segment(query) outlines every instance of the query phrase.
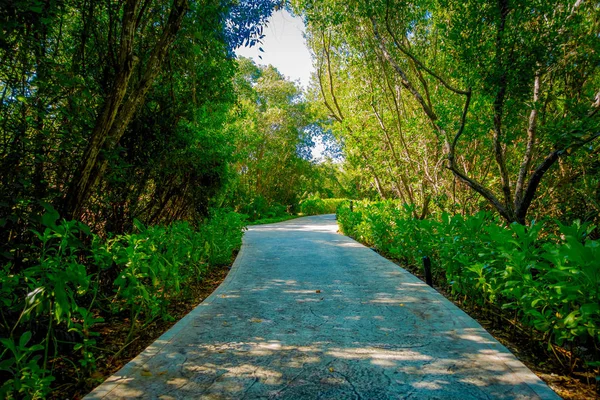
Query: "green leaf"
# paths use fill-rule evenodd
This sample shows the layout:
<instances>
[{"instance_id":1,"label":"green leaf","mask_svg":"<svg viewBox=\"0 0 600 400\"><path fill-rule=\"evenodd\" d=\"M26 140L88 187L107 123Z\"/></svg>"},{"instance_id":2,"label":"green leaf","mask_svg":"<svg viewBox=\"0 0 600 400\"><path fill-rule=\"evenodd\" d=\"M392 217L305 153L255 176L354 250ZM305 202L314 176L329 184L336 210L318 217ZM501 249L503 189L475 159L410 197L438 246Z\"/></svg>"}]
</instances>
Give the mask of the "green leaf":
<instances>
[{"instance_id":1,"label":"green leaf","mask_svg":"<svg viewBox=\"0 0 600 400\"><path fill-rule=\"evenodd\" d=\"M36 344L28 348L28 350L29 352L40 351L44 349L44 346L40 344Z\"/></svg>"},{"instance_id":2,"label":"green leaf","mask_svg":"<svg viewBox=\"0 0 600 400\"><path fill-rule=\"evenodd\" d=\"M136 228L137 228L140 233L146 231L147 228L137 219L134 218L133 223Z\"/></svg>"},{"instance_id":3,"label":"green leaf","mask_svg":"<svg viewBox=\"0 0 600 400\"><path fill-rule=\"evenodd\" d=\"M599 312L600 310L600 305L596 303L587 303L589 304L585 304L580 307L580 310L583 315L591 315Z\"/></svg>"},{"instance_id":4,"label":"green leaf","mask_svg":"<svg viewBox=\"0 0 600 400\"><path fill-rule=\"evenodd\" d=\"M32 337L32 333L30 331L26 331L26 332L22 334L19 340L19 347L21 348L25 348L25 347L31 338Z\"/></svg>"},{"instance_id":5,"label":"green leaf","mask_svg":"<svg viewBox=\"0 0 600 400\"><path fill-rule=\"evenodd\" d=\"M15 344L12 339L10 339L0 338L0 344L2 344L2 345L10 350L16 355L17 351Z\"/></svg>"},{"instance_id":6,"label":"green leaf","mask_svg":"<svg viewBox=\"0 0 600 400\"><path fill-rule=\"evenodd\" d=\"M4 360L0 362L0 370L3 371L8 371L10 372L12 370L11 367L15 362L15 358L11 357L11 358Z\"/></svg>"},{"instance_id":7,"label":"green leaf","mask_svg":"<svg viewBox=\"0 0 600 400\"><path fill-rule=\"evenodd\" d=\"M581 314L579 310L575 310L568 314L566 318L564 319L564 323L568 328L572 328L577 325L578 319Z\"/></svg>"},{"instance_id":8,"label":"green leaf","mask_svg":"<svg viewBox=\"0 0 600 400\"><path fill-rule=\"evenodd\" d=\"M56 226L56 222L59 218L60 217L58 212L54 209L50 207L48 209L47 207L47 212L42 215L41 220L42 224L47 227L51 228L55 228Z\"/></svg>"}]
</instances>

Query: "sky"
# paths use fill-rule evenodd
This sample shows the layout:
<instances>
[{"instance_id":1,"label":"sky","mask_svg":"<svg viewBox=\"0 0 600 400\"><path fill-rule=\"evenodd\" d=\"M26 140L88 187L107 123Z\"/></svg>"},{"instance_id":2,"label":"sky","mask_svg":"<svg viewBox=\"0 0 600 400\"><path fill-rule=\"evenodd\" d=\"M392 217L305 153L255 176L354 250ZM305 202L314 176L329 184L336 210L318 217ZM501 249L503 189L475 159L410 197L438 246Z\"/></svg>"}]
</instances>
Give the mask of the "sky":
<instances>
[{"instance_id":1,"label":"sky","mask_svg":"<svg viewBox=\"0 0 600 400\"><path fill-rule=\"evenodd\" d=\"M272 15L267 26L264 30L265 37L262 44L251 47L241 47L235 50L236 55L251 58L256 64L265 65L273 65L285 76L293 81L298 81L303 88L307 90L311 75L314 70L310 53L303 35L305 31L305 25L300 17L295 17L285 10L279 10ZM324 146L320 137L314 137L315 146L311 149L313 160L319 162L323 160L323 154ZM259 51L260 46L265 52ZM258 55L262 56L261 60Z\"/></svg>"},{"instance_id":2,"label":"sky","mask_svg":"<svg viewBox=\"0 0 600 400\"><path fill-rule=\"evenodd\" d=\"M310 54L303 36L305 29L304 23L300 17L295 17L284 10L279 10L272 15L267 26L264 30L265 37L262 45L257 45L250 48L245 47L241 47L235 50L236 55L247 57L253 59L256 64L267 65L271 64L275 67L285 76L294 81L299 81L304 88L307 88L310 80L310 76L313 68ZM264 52L258 51L261 46ZM262 60L258 58L262 55Z\"/></svg>"}]
</instances>

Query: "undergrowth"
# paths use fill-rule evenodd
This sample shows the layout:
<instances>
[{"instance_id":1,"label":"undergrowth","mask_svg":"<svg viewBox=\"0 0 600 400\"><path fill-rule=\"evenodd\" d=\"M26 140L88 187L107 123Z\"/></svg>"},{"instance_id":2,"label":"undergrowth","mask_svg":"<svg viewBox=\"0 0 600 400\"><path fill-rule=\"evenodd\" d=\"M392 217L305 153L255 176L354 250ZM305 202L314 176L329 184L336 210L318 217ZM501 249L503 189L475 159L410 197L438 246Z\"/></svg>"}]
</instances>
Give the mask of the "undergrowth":
<instances>
[{"instance_id":1,"label":"undergrowth","mask_svg":"<svg viewBox=\"0 0 600 400\"><path fill-rule=\"evenodd\" d=\"M97 333L95 326L110 317L118 316L129 321L126 345L136 332L158 319L171 320L167 307L172 302L188 298L189 283L201 281L212 268L229 263L234 252L240 248L245 222L243 217L233 212L216 211L196 227L184 222L179 222L166 226L147 227L136 220L134 232L105 238L95 235L83 223L61 219L55 210L48 208L46 214L31 220L33 239L25 246L16 247L8 254L3 254L0 272L0 383L0 398L46 398L54 388L55 366L74 362L82 378L91 375L98 366L100 350L96 346Z\"/></svg>"},{"instance_id":2,"label":"undergrowth","mask_svg":"<svg viewBox=\"0 0 600 400\"><path fill-rule=\"evenodd\" d=\"M338 198L322 199L318 197L313 197L304 200L300 202L300 211L305 215L333 214L335 213L339 205L346 201L346 199Z\"/></svg>"}]
</instances>

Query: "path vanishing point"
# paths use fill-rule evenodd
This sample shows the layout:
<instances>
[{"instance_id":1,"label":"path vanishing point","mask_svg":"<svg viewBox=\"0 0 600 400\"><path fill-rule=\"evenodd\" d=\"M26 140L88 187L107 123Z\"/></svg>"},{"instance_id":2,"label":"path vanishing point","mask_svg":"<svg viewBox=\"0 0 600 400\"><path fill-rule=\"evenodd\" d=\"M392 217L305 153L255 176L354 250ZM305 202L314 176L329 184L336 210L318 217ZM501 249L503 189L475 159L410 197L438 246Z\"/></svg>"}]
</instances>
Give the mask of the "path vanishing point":
<instances>
[{"instance_id":1,"label":"path vanishing point","mask_svg":"<svg viewBox=\"0 0 600 400\"><path fill-rule=\"evenodd\" d=\"M226 279L214 293L137 357L88 395L90 399L364 399L560 399L556 394L471 318L442 296L409 273L353 240L338 233L334 214L301 218L281 223L251 227L245 235L243 247Z\"/></svg>"}]
</instances>

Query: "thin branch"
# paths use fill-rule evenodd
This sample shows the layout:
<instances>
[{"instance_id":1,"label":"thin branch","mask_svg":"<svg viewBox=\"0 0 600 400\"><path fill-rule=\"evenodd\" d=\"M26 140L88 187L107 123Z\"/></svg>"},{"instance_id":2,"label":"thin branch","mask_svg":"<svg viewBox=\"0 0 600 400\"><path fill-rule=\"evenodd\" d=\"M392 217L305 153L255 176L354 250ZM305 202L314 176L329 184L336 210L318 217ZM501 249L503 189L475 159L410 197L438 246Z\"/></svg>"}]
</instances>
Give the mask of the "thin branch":
<instances>
[{"instance_id":1,"label":"thin branch","mask_svg":"<svg viewBox=\"0 0 600 400\"><path fill-rule=\"evenodd\" d=\"M320 69L321 68L317 68L317 75L319 83L319 87L322 95L324 104L330 112L330 116L332 117L337 121L341 123L343 121L341 117L337 115L327 100L325 93L325 92L322 81L322 75Z\"/></svg>"},{"instance_id":2,"label":"thin branch","mask_svg":"<svg viewBox=\"0 0 600 400\"><path fill-rule=\"evenodd\" d=\"M144 2L139 12L136 20L135 29L138 29L143 16L151 1L152 0L144 0Z\"/></svg>"},{"instance_id":3,"label":"thin branch","mask_svg":"<svg viewBox=\"0 0 600 400\"><path fill-rule=\"evenodd\" d=\"M451 165L447 167L456 176L462 181L482 196L491 203L492 203L501 215L504 218L508 221L512 221L511 217L504 206L491 191L473 179L470 178L456 169L455 165Z\"/></svg>"},{"instance_id":4,"label":"thin branch","mask_svg":"<svg viewBox=\"0 0 600 400\"><path fill-rule=\"evenodd\" d=\"M319 85L320 91L323 98L324 104L330 112L330 116L334 118L337 121L341 123L343 120L343 116L337 114L327 100L327 96L326 96L321 69L321 65L317 65L317 74ZM325 49L326 46L324 33L322 33L323 52L324 56L326 52ZM328 57L326 57L329 66L330 61ZM330 70L330 67L327 68ZM318 61L318 56L317 59Z\"/></svg>"},{"instance_id":5,"label":"thin branch","mask_svg":"<svg viewBox=\"0 0 600 400\"><path fill-rule=\"evenodd\" d=\"M530 115L527 133L528 137L526 150L520 167L518 178L515 191L515 209L519 208L519 206L522 200L525 179L531 163L535 146L538 111L538 106L540 91L540 75L537 73L534 79L533 102L533 106Z\"/></svg>"},{"instance_id":6,"label":"thin branch","mask_svg":"<svg viewBox=\"0 0 600 400\"><path fill-rule=\"evenodd\" d=\"M401 173L402 169L396 152L384 122L381 116L375 107L373 103L370 104L384 134L387 143L392 153L392 157L399 171L399 175L403 186L409 198L410 204L416 205L413 194L413 192L408 184L408 181L403 173ZM416 218L416 210L414 210L415 216Z\"/></svg>"},{"instance_id":7,"label":"thin branch","mask_svg":"<svg viewBox=\"0 0 600 400\"><path fill-rule=\"evenodd\" d=\"M423 97L419 92L412 84L409 80L405 72L391 56L387 50L385 40L380 36L375 19L371 18L373 28L374 36L378 40L378 45L383 55L386 59L394 68L401 78L402 85L411 92L413 96L421 106L426 114L432 122L436 122L437 117L433 111L425 101ZM436 124L435 128L439 128Z\"/></svg>"},{"instance_id":8,"label":"thin branch","mask_svg":"<svg viewBox=\"0 0 600 400\"><path fill-rule=\"evenodd\" d=\"M387 17L386 19L386 30L390 35L395 46L399 50L408 57L418 66L436 79L445 87L451 91L457 94L466 95L470 94L471 90L462 90L455 87L451 85L444 79L439 75L425 65L403 46L399 43L390 26Z\"/></svg>"},{"instance_id":9,"label":"thin branch","mask_svg":"<svg viewBox=\"0 0 600 400\"><path fill-rule=\"evenodd\" d=\"M597 132L585 140L576 142L562 149L556 150L549 154L536 169L530 178L522 199L516 212L517 221L523 223L529 207L534 198L536 191L543 176L553 164L557 161L559 157L565 154L569 154L571 150L577 149L591 142L600 137L600 132Z\"/></svg>"},{"instance_id":10,"label":"thin branch","mask_svg":"<svg viewBox=\"0 0 600 400\"><path fill-rule=\"evenodd\" d=\"M398 133L402 146L406 155L406 157L411 164L413 163L410 152L405 140L403 131L402 126L402 121L400 109L398 99L389 79L383 60L378 53L377 55L377 60L379 61L386 84L394 103L395 116ZM398 92L398 97L400 94ZM398 86L395 87L399 88Z\"/></svg>"},{"instance_id":11,"label":"thin branch","mask_svg":"<svg viewBox=\"0 0 600 400\"><path fill-rule=\"evenodd\" d=\"M464 130L466 123L466 118L467 116L472 94L470 87L466 94L466 98L461 119L461 123L459 128L453 140L451 149L452 151L452 156L454 156L454 151L458 141L464 131Z\"/></svg>"},{"instance_id":12,"label":"thin branch","mask_svg":"<svg viewBox=\"0 0 600 400\"><path fill-rule=\"evenodd\" d=\"M329 48L331 44L331 36L329 37L329 41L326 47L325 42L325 36L322 31L323 39L323 47L324 51L327 61L327 67L328 75L330 86L330 92L337 110L341 118L344 119L344 117L334 92L333 82L333 78L331 70L331 65Z\"/></svg>"}]
</instances>

